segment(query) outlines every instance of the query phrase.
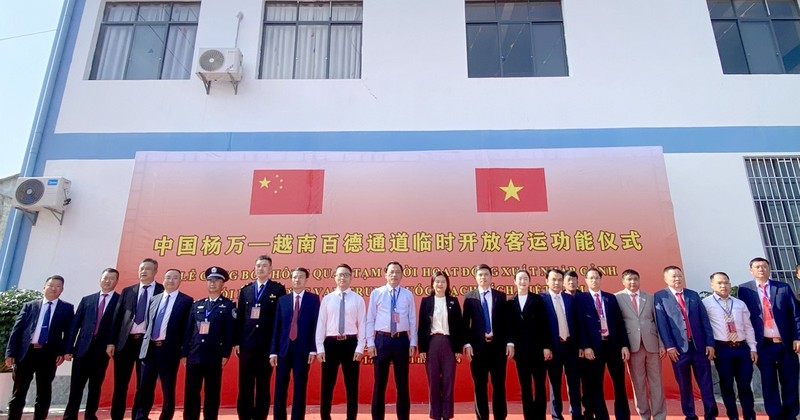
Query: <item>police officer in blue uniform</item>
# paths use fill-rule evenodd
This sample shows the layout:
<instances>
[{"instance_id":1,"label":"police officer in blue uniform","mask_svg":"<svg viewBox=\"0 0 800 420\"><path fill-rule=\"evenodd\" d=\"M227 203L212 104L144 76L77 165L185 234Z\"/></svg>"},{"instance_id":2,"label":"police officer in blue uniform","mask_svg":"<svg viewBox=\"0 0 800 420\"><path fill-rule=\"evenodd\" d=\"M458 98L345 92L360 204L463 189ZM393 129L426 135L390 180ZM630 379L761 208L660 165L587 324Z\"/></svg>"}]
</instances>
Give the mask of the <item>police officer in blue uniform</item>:
<instances>
[{"instance_id":1,"label":"police officer in blue uniform","mask_svg":"<svg viewBox=\"0 0 800 420\"><path fill-rule=\"evenodd\" d=\"M182 355L186 370L184 420L195 420L200 418L200 401L201 389L205 386L203 409L204 420L214 420L218 418L221 390L222 370L228 361L233 347L233 337L236 314L236 306L233 301L222 295L224 284L229 278L228 272L221 267L213 266L204 271L208 293L208 297L197 301L193 305L186 331Z\"/></svg>"}]
</instances>

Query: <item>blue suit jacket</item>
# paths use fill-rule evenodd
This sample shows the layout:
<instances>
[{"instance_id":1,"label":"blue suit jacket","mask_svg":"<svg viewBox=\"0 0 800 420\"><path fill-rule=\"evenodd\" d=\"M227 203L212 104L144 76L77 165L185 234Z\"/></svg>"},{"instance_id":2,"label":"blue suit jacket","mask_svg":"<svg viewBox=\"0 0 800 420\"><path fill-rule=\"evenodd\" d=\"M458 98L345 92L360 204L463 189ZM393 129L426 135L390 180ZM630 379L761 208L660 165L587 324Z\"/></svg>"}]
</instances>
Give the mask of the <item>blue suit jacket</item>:
<instances>
[{"instance_id":1,"label":"blue suit jacket","mask_svg":"<svg viewBox=\"0 0 800 420\"><path fill-rule=\"evenodd\" d=\"M602 344L601 325L601 321L596 309L594 300L590 293L580 293L575 298L579 322L580 334L580 348L591 348L595 353L599 352ZM604 309L607 323L609 340L612 346L616 349L621 349L624 347L630 347L623 316L615 295L605 292L601 292L601 297L604 304Z\"/></svg>"},{"instance_id":2,"label":"blue suit jacket","mask_svg":"<svg viewBox=\"0 0 800 420\"><path fill-rule=\"evenodd\" d=\"M93 339L95 339L102 344L102 350L105 351L105 347L111 330L112 322L116 306L119 300L120 294L116 293L106 301L106 307L100 321L100 324L96 338L94 335L94 330L97 319L97 312L100 299L100 295L96 292L81 299L71 326L67 342L66 354L71 354L75 357L82 357L86 356Z\"/></svg>"},{"instance_id":3,"label":"blue suit jacket","mask_svg":"<svg viewBox=\"0 0 800 420\"><path fill-rule=\"evenodd\" d=\"M581 334L576 323L576 313L573 296L562 292L561 295L564 306L570 336L569 341L574 344L569 344L576 349L580 344L580 338ZM548 292L543 292L541 295L544 301L553 344L553 351L562 351L562 347L570 343L561 343L560 341L557 316L552 298Z\"/></svg>"},{"instance_id":4,"label":"blue suit jacket","mask_svg":"<svg viewBox=\"0 0 800 420\"><path fill-rule=\"evenodd\" d=\"M31 340L34 334L40 311L42 307L42 298L24 304L16 319L9 338L5 357L13 357L17 363L24 358L31 344ZM74 314L74 305L59 299L58 303L52 313L47 342L47 349L57 356L64 356L66 349L66 340Z\"/></svg>"},{"instance_id":5,"label":"blue suit jacket","mask_svg":"<svg viewBox=\"0 0 800 420\"><path fill-rule=\"evenodd\" d=\"M773 310L774 320L784 344L788 350L792 352L792 340L800 340L800 306L795 299L791 289L787 284L769 280L769 288L770 304ZM764 320L756 280L751 280L740 285L738 291L738 298L742 300L748 308L755 334L758 351L763 346L764 330Z\"/></svg>"},{"instance_id":6,"label":"blue suit jacket","mask_svg":"<svg viewBox=\"0 0 800 420\"><path fill-rule=\"evenodd\" d=\"M681 309L676 298L669 289L665 288L655 293L654 299L657 329L665 348L676 348L682 354L689 350L686 328ZM683 295L687 310L689 321L692 331L692 338L696 349L704 351L704 347L714 346L714 340L713 333L707 313L698 293L688 289L683 289Z\"/></svg>"},{"instance_id":7,"label":"blue suit jacket","mask_svg":"<svg viewBox=\"0 0 800 420\"><path fill-rule=\"evenodd\" d=\"M316 353L315 330L320 308L320 300L318 295L305 290L301 300L298 322L298 333L293 349L298 357L306 357L312 352ZM278 298L270 352L284 358L288 352L290 343L289 336L293 315L294 298L292 292Z\"/></svg>"}]
</instances>

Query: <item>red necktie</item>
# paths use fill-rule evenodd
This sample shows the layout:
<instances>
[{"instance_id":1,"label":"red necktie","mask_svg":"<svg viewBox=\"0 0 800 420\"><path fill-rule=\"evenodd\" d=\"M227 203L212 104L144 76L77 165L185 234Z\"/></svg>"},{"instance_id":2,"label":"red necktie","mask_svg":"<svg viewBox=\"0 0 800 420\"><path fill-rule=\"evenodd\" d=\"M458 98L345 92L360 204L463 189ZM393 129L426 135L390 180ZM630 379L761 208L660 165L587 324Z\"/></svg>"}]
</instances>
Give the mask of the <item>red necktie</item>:
<instances>
[{"instance_id":1,"label":"red necktie","mask_svg":"<svg viewBox=\"0 0 800 420\"><path fill-rule=\"evenodd\" d=\"M632 293L631 296L633 308L636 314L638 315L639 313L638 305L636 297L637 297L637 295L636 293Z\"/></svg>"},{"instance_id":2,"label":"red necktie","mask_svg":"<svg viewBox=\"0 0 800 420\"><path fill-rule=\"evenodd\" d=\"M767 296L767 284L759 285L763 293L762 298L762 302L764 317L764 323L767 328L773 328L774 324L774 319L771 307L771 304Z\"/></svg>"},{"instance_id":3,"label":"red necktie","mask_svg":"<svg viewBox=\"0 0 800 420\"><path fill-rule=\"evenodd\" d=\"M596 294L595 295L595 303L597 312L599 317L603 318L604 317L602 304L600 300L600 294L598 293Z\"/></svg>"},{"instance_id":4,"label":"red necktie","mask_svg":"<svg viewBox=\"0 0 800 420\"><path fill-rule=\"evenodd\" d=\"M298 322L300 303L300 297L298 294L295 298L292 321L290 327L289 338L292 342L297 338L298 330Z\"/></svg>"},{"instance_id":5,"label":"red necktie","mask_svg":"<svg viewBox=\"0 0 800 420\"><path fill-rule=\"evenodd\" d=\"M676 295L685 323L687 331L687 340L692 340L692 333L690 324L688 318L688 314L682 292L677 292Z\"/></svg>"},{"instance_id":6,"label":"red necktie","mask_svg":"<svg viewBox=\"0 0 800 420\"><path fill-rule=\"evenodd\" d=\"M100 302L98 306L98 309L96 317L96 321L94 329L93 335L97 335L98 329L99 331L99 326L103 315L106 304L106 299L108 295L109 294L103 294Z\"/></svg>"}]
</instances>

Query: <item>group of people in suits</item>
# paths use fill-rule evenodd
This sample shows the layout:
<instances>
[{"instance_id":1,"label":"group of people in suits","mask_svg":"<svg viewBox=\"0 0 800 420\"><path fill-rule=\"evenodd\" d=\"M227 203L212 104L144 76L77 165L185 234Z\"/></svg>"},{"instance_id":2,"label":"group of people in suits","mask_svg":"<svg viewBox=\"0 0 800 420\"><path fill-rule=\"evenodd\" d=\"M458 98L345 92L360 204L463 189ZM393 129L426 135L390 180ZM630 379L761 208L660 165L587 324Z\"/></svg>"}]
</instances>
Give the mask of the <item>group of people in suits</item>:
<instances>
[{"instance_id":1,"label":"group of people in suits","mask_svg":"<svg viewBox=\"0 0 800 420\"><path fill-rule=\"evenodd\" d=\"M20 419L31 380L37 378L36 419L46 419L56 367L66 360L73 361L70 395L64 418L77 418L83 390L88 385L85 418L95 420L100 391L109 359L115 360L111 419L122 419L127 409L127 388L135 368L136 388L131 418L148 419L159 380L164 398L160 420L174 417L177 374L181 360L186 367L184 419L200 419L217 419L223 370L232 352L239 356L237 413L240 419L265 420L272 405L275 420L287 419L289 382L293 382L292 420L304 419L310 365L316 361L322 364L320 411L322 420L330 420L333 393L340 369L344 379L348 420L357 418L359 373L363 356L372 357L374 373L371 416L376 420L385 418L385 397L390 368L394 370L397 420L409 420L409 359L417 354L424 361L428 383L430 419L443 420L453 418L456 365L462 357L469 363L474 389L475 415L480 420L492 415L499 420L508 416L505 383L508 361L514 359L525 420L546 418L548 382L551 418L563 419L562 385L565 380L570 412L574 419L610 419L604 396L605 371L610 375L614 393L613 416L622 420L631 418L624 371L629 375L637 414L643 419L666 419L661 358L669 357L680 390L682 415L696 420L692 376L702 395L704 419L718 417L711 376L711 361L716 367L728 419L739 419L738 398L743 419L755 419L751 382L755 363L761 374L765 408L770 419L795 419L800 413L798 384L800 343L800 304L788 285L770 279L770 262L760 257L749 262L753 280L741 284L735 298L728 275L719 271L710 276L711 295L701 300L699 293L686 288L681 268L671 265L662 270L666 287L652 294L640 289L640 274L631 268L621 274L623 289L615 294L603 291L603 273L594 267L584 272L585 291L577 289L578 273L551 268L546 274L546 290L538 295L530 291L531 274L522 268L515 273L513 297L493 287L492 267L481 263L474 268L476 288L463 295L463 305L451 293L449 275L439 270L432 275L430 296L423 297L417 313L413 293L402 285L403 265L393 260L384 267L386 284L371 291L369 302L350 288L352 268L341 263L334 272L335 289L322 298L306 289L309 271L301 267L292 270L289 289L269 279L272 263L270 256L258 256L255 268L256 280L242 287L236 304L221 294L229 273L216 265L204 271L208 296L196 301L179 291L181 272L172 269L165 271L163 285L154 281L159 265L149 258L139 265L139 283L115 292L120 273L110 267L102 272L99 291L83 298L77 308L59 299L64 286L63 276L51 276L46 280L43 299L26 303L14 324L6 353L6 365L14 367L14 385L8 418ZM276 370L274 404L270 400L271 371Z\"/></svg>"}]
</instances>

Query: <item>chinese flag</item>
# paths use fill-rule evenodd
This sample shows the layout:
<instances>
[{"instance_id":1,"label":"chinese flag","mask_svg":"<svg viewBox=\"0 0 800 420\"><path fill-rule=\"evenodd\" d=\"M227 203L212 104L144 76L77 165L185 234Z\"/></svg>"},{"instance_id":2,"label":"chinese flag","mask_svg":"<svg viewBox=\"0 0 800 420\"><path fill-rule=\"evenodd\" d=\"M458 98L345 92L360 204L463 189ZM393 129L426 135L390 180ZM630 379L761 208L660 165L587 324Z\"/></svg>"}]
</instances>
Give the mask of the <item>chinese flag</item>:
<instances>
[{"instance_id":1,"label":"chinese flag","mask_svg":"<svg viewBox=\"0 0 800 420\"><path fill-rule=\"evenodd\" d=\"M324 170L255 170L253 173L250 215L269 214L320 214L322 210L322 203L324 179Z\"/></svg>"},{"instance_id":2,"label":"chinese flag","mask_svg":"<svg viewBox=\"0 0 800 420\"><path fill-rule=\"evenodd\" d=\"M476 184L477 212L544 212L548 211L545 173L543 168L476 168L475 172Z\"/></svg>"}]
</instances>

